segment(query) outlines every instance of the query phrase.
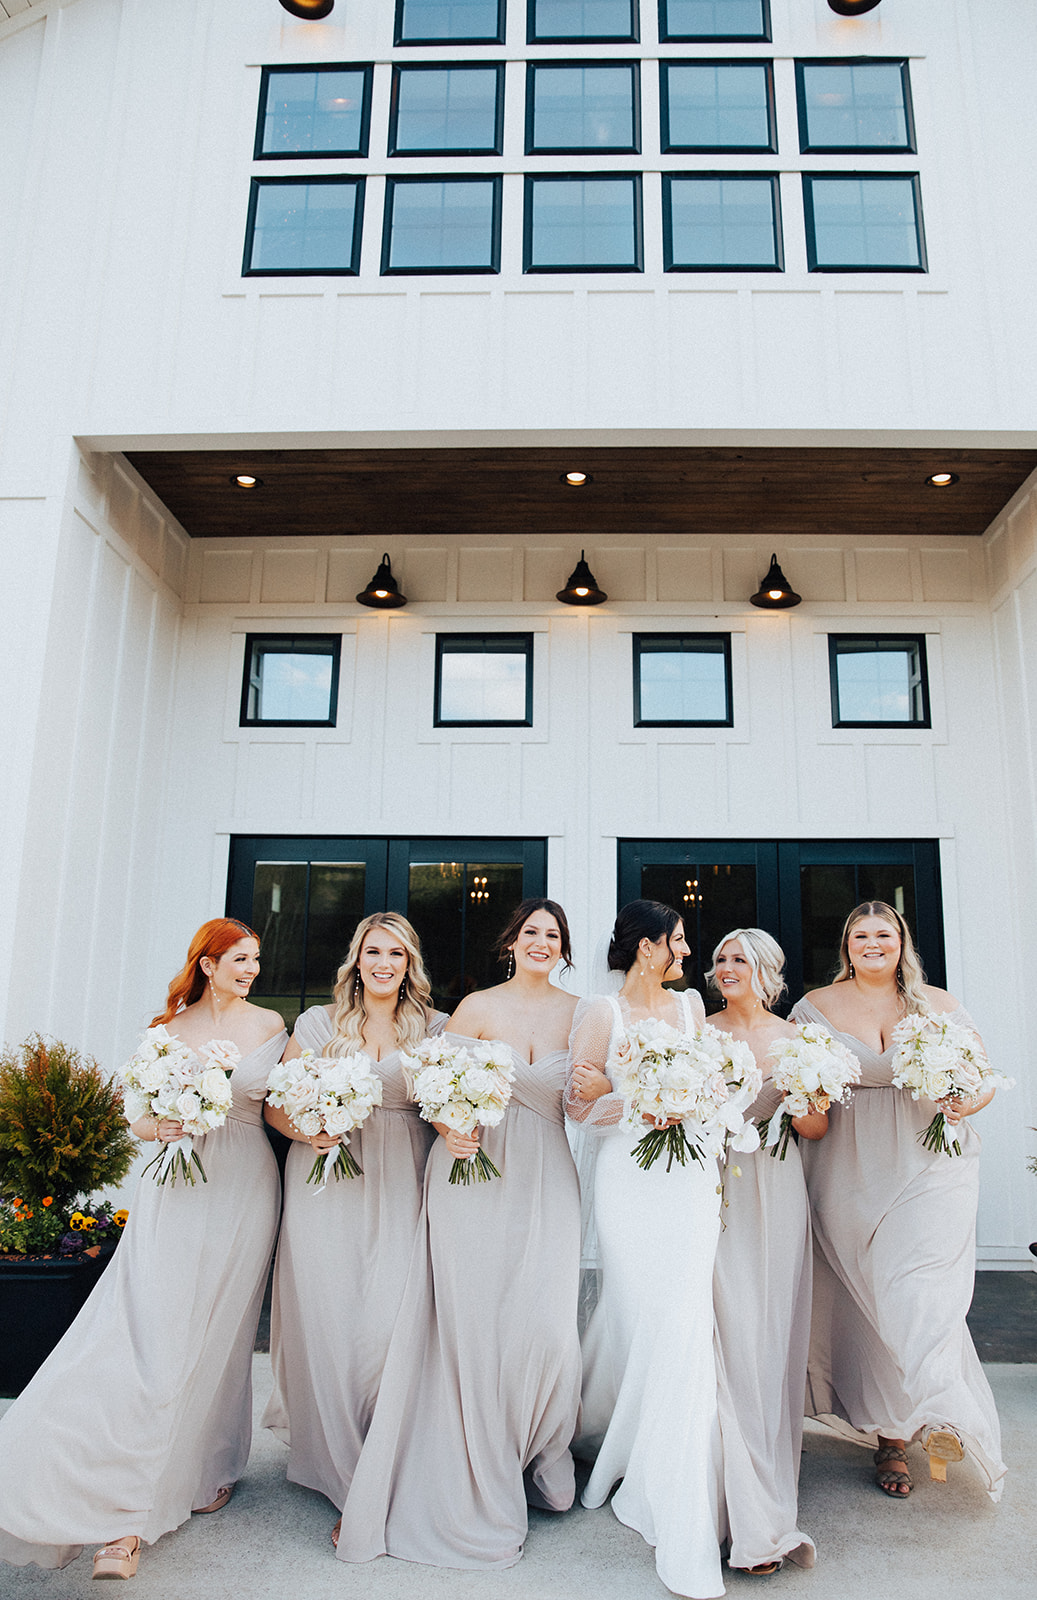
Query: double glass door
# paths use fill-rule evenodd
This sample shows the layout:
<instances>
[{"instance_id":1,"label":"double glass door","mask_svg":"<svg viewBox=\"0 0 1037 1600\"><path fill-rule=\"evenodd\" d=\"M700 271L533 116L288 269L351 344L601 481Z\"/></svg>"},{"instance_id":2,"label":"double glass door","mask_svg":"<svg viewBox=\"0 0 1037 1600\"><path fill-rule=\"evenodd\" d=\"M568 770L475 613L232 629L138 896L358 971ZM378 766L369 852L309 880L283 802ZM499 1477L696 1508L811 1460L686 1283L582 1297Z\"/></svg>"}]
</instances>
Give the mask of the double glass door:
<instances>
[{"instance_id":1,"label":"double glass door","mask_svg":"<svg viewBox=\"0 0 1037 1600\"><path fill-rule=\"evenodd\" d=\"M848 840L798 841L620 840L618 904L640 897L661 900L681 912L692 954L686 965L686 982L701 989L716 943L735 926L760 926L775 937L786 953L787 1001L832 981L842 927L849 910L864 900L884 900L903 914L913 932L930 982L944 986L945 969L937 842L933 840Z\"/></svg>"},{"instance_id":2,"label":"double glass door","mask_svg":"<svg viewBox=\"0 0 1037 1600\"><path fill-rule=\"evenodd\" d=\"M527 896L545 894L546 840L235 837L231 842L227 913L254 927L261 940L261 971L252 996L279 1011L290 1029L303 1008L330 1001L334 980L359 921L378 910L398 909L411 921L420 938L437 1006L451 1011L466 993L498 980L498 969L491 945L516 904Z\"/></svg>"}]
</instances>

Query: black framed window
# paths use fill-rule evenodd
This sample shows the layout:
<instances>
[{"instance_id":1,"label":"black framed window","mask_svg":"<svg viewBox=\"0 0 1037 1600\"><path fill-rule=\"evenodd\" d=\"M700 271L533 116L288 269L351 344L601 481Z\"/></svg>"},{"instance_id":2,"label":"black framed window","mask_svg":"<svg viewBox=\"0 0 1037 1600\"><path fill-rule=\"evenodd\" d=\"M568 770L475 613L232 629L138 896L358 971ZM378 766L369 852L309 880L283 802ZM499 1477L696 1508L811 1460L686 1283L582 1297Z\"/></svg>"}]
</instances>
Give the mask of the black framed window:
<instances>
[{"instance_id":1,"label":"black framed window","mask_svg":"<svg viewBox=\"0 0 1037 1600\"><path fill-rule=\"evenodd\" d=\"M640 148L639 67L633 62L563 63L527 65L526 153L557 153L586 152L637 153Z\"/></svg>"},{"instance_id":2,"label":"black framed window","mask_svg":"<svg viewBox=\"0 0 1037 1600\"><path fill-rule=\"evenodd\" d=\"M783 271L779 184L777 174L713 174L663 174L663 222L664 270L669 271L748 270Z\"/></svg>"},{"instance_id":3,"label":"black framed window","mask_svg":"<svg viewBox=\"0 0 1037 1600\"><path fill-rule=\"evenodd\" d=\"M287 159L300 155L339 156L365 156L368 151L372 65L263 67L254 155L256 159Z\"/></svg>"},{"instance_id":4,"label":"black framed window","mask_svg":"<svg viewBox=\"0 0 1037 1600\"><path fill-rule=\"evenodd\" d=\"M771 36L768 0L659 0L659 27L661 41L730 40L769 40Z\"/></svg>"},{"instance_id":5,"label":"black framed window","mask_svg":"<svg viewBox=\"0 0 1037 1600\"><path fill-rule=\"evenodd\" d=\"M391 93L388 154L392 156L418 154L499 154L502 148L504 64L479 65L461 64L394 67Z\"/></svg>"},{"instance_id":6,"label":"black framed window","mask_svg":"<svg viewBox=\"0 0 1037 1600\"><path fill-rule=\"evenodd\" d=\"M774 152L777 148L772 62L766 61L742 62L661 62L660 69L661 144L662 151L745 151Z\"/></svg>"},{"instance_id":7,"label":"black framed window","mask_svg":"<svg viewBox=\"0 0 1037 1600\"><path fill-rule=\"evenodd\" d=\"M501 178L404 177L387 180L381 270L383 275L427 273L497 273L500 265Z\"/></svg>"},{"instance_id":8,"label":"black framed window","mask_svg":"<svg viewBox=\"0 0 1037 1600\"><path fill-rule=\"evenodd\" d=\"M733 726L730 634L717 633L637 634L633 634L633 687L634 725L640 727Z\"/></svg>"},{"instance_id":9,"label":"black framed window","mask_svg":"<svg viewBox=\"0 0 1037 1600\"><path fill-rule=\"evenodd\" d=\"M284 635L250 634L246 635L240 713L240 726L336 726L341 635Z\"/></svg>"},{"instance_id":10,"label":"black framed window","mask_svg":"<svg viewBox=\"0 0 1037 1600\"><path fill-rule=\"evenodd\" d=\"M833 727L931 727L925 640L922 635L846 635L829 635L829 651Z\"/></svg>"},{"instance_id":11,"label":"black framed window","mask_svg":"<svg viewBox=\"0 0 1037 1600\"><path fill-rule=\"evenodd\" d=\"M641 177L636 174L526 176L524 215L524 271L529 273L575 271L643 271L642 202Z\"/></svg>"},{"instance_id":12,"label":"black framed window","mask_svg":"<svg viewBox=\"0 0 1037 1600\"><path fill-rule=\"evenodd\" d=\"M635 42L639 39L637 0L527 0L527 42L532 43L561 42L571 40L582 40L586 42Z\"/></svg>"},{"instance_id":13,"label":"black framed window","mask_svg":"<svg viewBox=\"0 0 1037 1600\"><path fill-rule=\"evenodd\" d=\"M356 275L359 271L364 189L364 178L326 177L252 178L247 221L243 275Z\"/></svg>"},{"instance_id":14,"label":"black framed window","mask_svg":"<svg viewBox=\"0 0 1037 1600\"><path fill-rule=\"evenodd\" d=\"M533 695L533 635L526 633L474 634L437 634L434 700L434 726L532 726Z\"/></svg>"},{"instance_id":15,"label":"black framed window","mask_svg":"<svg viewBox=\"0 0 1037 1600\"><path fill-rule=\"evenodd\" d=\"M835 152L852 151L912 151L916 150L907 61L843 60L833 61L796 61L797 97L801 151Z\"/></svg>"},{"instance_id":16,"label":"black framed window","mask_svg":"<svg viewBox=\"0 0 1037 1600\"><path fill-rule=\"evenodd\" d=\"M450 43L456 41L475 43L504 43L505 0L397 0L396 8L394 41L395 45Z\"/></svg>"},{"instance_id":17,"label":"black framed window","mask_svg":"<svg viewBox=\"0 0 1037 1600\"><path fill-rule=\"evenodd\" d=\"M803 174L804 203L809 271L877 271L892 270L922 272L927 270L918 174Z\"/></svg>"}]
</instances>

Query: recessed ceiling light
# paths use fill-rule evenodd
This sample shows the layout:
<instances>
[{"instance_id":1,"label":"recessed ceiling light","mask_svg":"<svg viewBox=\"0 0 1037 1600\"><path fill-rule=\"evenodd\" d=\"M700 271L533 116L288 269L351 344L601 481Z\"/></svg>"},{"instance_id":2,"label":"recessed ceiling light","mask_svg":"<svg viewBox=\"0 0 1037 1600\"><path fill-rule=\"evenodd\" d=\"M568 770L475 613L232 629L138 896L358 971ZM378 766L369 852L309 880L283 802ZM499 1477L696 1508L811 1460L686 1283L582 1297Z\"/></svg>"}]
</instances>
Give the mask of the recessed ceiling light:
<instances>
[{"instance_id":1,"label":"recessed ceiling light","mask_svg":"<svg viewBox=\"0 0 1037 1600\"><path fill-rule=\"evenodd\" d=\"M949 471L945 471L932 474L927 478L926 483L931 486L942 487L949 486L959 481L959 475Z\"/></svg>"},{"instance_id":2,"label":"recessed ceiling light","mask_svg":"<svg viewBox=\"0 0 1037 1600\"><path fill-rule=\"evenodd\" d=\"M580 487L593 481L591 475L582 471L574 470L562 474L559 480L570 486L575 487Z\"/></svg>"},{"instance_id":3,"label":"recessed ceiling light","mask_svg":"<svg viewBox=\"0 0 1037 1600\"><path fill-rule=\"evenodd\" d=\"M254 475L246 473L241 473L231 477L229 481L236 486L246 489L256 488L262 486L262 480L258 477Z\"/></svg>"}]
</instances>

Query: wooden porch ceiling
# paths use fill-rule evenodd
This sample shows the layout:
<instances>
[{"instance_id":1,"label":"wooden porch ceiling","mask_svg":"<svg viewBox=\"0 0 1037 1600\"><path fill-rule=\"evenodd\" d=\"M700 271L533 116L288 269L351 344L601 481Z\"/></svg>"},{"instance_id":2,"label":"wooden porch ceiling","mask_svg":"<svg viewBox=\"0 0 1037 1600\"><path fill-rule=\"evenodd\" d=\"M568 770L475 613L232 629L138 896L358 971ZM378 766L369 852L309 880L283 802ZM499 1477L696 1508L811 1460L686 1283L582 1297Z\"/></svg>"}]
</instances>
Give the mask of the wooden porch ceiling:
<instances>
[{"instance_id":1,"label":"wooden porch ceiling","mask_svg":"<svg viewBox=\"0 0 1037 1600\"><path fill-rule=\"evenodd\" d=\"M731 537L750 534L776 541L797 536L980 535L1037 464L1037 450L964 448L592 448L333 449L127 452L127 458L192 537L439 536L446 534L567 536L589 541L603 534L655 533ZM960 481L941 490L925 483L929 473L957 473ZM568 487L561 475L576 468L591 475L583 488ZM245 471L263 480L258 488L243 490L232 479Z\"/></svg>"}]
</instances>

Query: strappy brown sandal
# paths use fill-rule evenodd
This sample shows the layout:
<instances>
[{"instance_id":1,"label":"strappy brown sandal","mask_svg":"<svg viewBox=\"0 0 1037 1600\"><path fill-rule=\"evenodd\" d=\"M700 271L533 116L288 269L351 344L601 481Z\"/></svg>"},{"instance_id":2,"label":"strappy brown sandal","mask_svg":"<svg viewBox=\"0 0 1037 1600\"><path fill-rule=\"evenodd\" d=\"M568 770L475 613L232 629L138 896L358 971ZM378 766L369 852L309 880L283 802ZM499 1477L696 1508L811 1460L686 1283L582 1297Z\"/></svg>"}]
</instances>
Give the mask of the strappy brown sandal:
<instances>
[{"instance_id":1,"label":"strappy brown sandal","mask_svg":"<svg viewBox=\"0 0 1037 1600\"><path fill-rule=\"evenodd\" d=\"M127 1540L105 1545L94 1554L92 1578L97 1579L128 1579L133 1577L137 1570L141 1547L141 1542L138 1536L131 1536Z\"/></svg>"},{"instance_id":2,"label":"strappy brown sandal","mask_svg":"<svg viewBox=\"0 0 1037 1600\"><path fill-rule=\"evenodd\" d=\"M897 1500L906 1499L910 1493L913 1486L909 1473L890 1468L888 1462L900 1462L907 1468L907 1459L905 1449L892 1445L883 1445L875 1453L873 1458L876 1470L874 1483L889 1497Z\"/></svg>"},{"instance_id":3,"label":"strappy brown sandal","mask_svg":"<svg viewBox=\"0 0 1037 1600\"><path fill-rule=\"evenodd\" d=\"M332 1528L331 1539L333 1546L337 1549L341 1529L342 1519L341 1516Z\"/></svg>"}]
</instances>

